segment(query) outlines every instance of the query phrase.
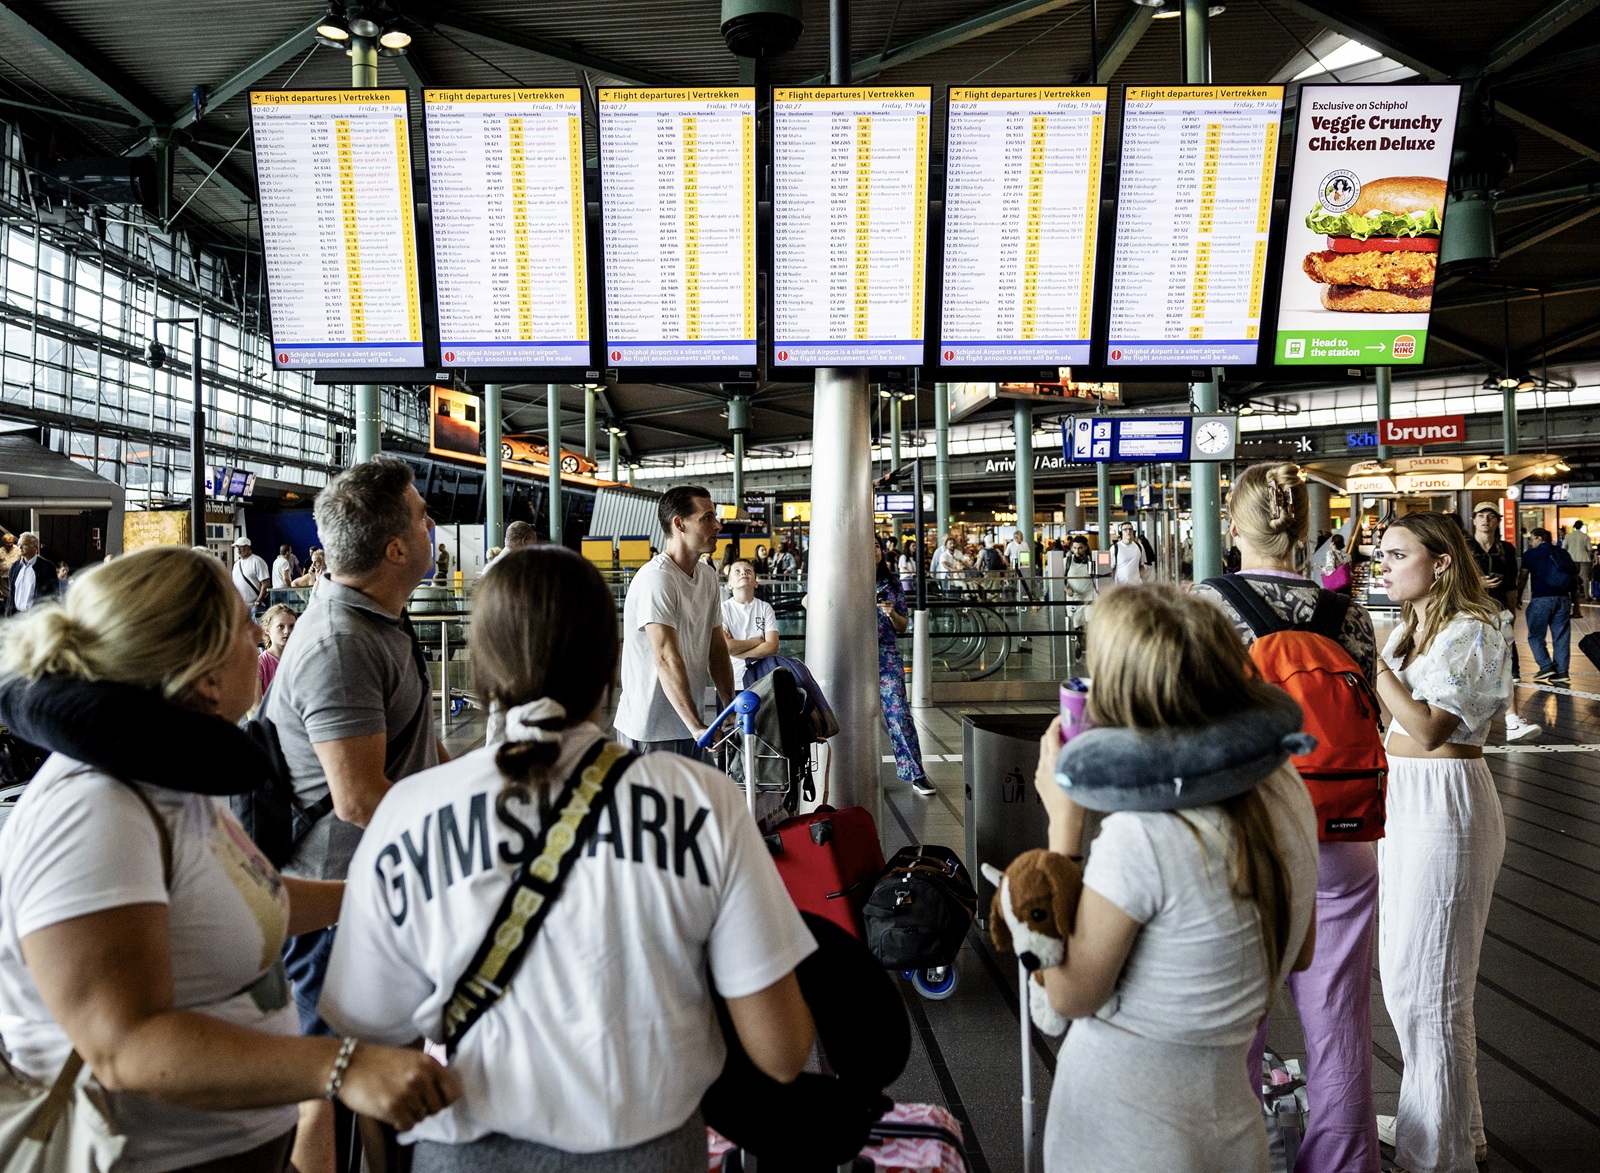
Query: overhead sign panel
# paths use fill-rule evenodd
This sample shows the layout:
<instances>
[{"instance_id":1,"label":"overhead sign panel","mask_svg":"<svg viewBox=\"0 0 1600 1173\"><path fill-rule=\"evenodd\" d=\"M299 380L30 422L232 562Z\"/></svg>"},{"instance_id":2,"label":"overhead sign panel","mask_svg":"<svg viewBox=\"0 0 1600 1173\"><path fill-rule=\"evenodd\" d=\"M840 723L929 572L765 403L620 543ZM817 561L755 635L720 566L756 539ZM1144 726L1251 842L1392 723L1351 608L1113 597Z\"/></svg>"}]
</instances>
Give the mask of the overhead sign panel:
<instances>
[{"instance_id":1,"label":"overhead sign panel","mask_svg":"<svg viewBox=\"0 0 1600 1173\"><path fill-rule=\"evenodd\" d=\"M1062 365L1088 363L1092 317L1106 87L990 88L952 87L949 93L945 210L943 304L939 340L942 366L1029 364Z\"/></svg>"},{"instance_id":2,"label":"overhead sign panel","mask_svg":"<svg viewBox=\"0 0 1600 1173\"><path fill-rule=\"evenodd\" d=\"M1237 416L1225 415L1187 415L1163 417L1135 415L1109 416L1079 416L1063 422L1063 455L1072 462L1182 463L1232 460L1237 454Z\"/></svg>"},{"instance_id":3,"label":"overhead sign panel","mask_svg":"<svg viewBox=\"0 0 1600 1173\"><path fill-rule=\"evenodd\" d=\"M1305 86L1301 92L1278 318L1276 362L1287 365L1407 365L1423 363L1439 253L1460 86L1448 85Z\"/></svg>"},{"instance_id":4,"label":"overhead sign panel","mask_svg":"<svg viewBox=\"0 0 1600 1173\"><path fill-rule=\"evenodd\" d=\"M1418 445L1465 442L1466 436L1466 417L1462 415L1406 418L1383 418L1379 420L1378 443L1385 445Z\"/></svg>"},{"instance_id":5,"label":"overhead sign panel","mask_svg":"<svg viewBox=\"0 0 1600 1173\"><path fill-rule=\"evenodd\" d=\"M1257 356L1283 86L1128 87L1125 96L1107 357L1109 365L1252 364Z\"/></svg>"},{"instance_id":6,"label":"overhead sign panel","mask_svg":"<svg viewBox=\"0 0 1600 1173\"><path fill-rule=\"evenodd\" d=\"M775 366L918 365L923 357L929 113L931 90L926 85L876 88L776 88L773 93L773 220L773 358Z\"/></svg>"},{"instance_id":7,"label":"overhead sign panel","mask_svg":"<svg viewBox=\"0 0 1600 1173\"><path fill-rule=\"evenodd\" d=\"M755 88L733 87L687 89L601 88L598 93L603 238L606 281L607 366L751 366L757 362L756 318Z\"/></svg>"},{"instance_id":8,"label":"overhead sign panel","mask_svg":"<svg viewBox=\"0 0 1600 1173\"><path fill-rule=\"evenodd\" d=\"M406 90L258 91L250 94L253 142L276 368L283 369L326 367L417 367L423 360Z\"/></svg>"},{"instance_id":9,"label":"overhead sign panel","mask_svg":"<svg viewBox=\"0 0 1600 1173\"><path fill-rule=\"evenodd\" d=\"M581 91L575 88L424 90L441 358L447 366L584 366L590 361L585 247Z\"/></svg>"}]
</instances>

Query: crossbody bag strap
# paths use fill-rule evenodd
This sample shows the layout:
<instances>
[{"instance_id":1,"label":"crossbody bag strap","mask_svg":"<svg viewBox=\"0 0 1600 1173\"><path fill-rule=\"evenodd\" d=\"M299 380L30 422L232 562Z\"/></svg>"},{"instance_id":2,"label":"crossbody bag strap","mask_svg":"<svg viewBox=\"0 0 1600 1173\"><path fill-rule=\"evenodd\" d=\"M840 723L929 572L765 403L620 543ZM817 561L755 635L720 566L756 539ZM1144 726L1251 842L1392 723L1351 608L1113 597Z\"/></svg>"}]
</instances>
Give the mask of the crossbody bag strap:
<instances>
[{"instance_id":1,"label":"crossbody bag strap","mask_svg":"<svg viewBox=\"0 0 1600 1173\"><path fill-rule=\"evenodd\" d=\"M450 1055L473 1024L503 995L531 947L574 865L580 858L619 779L637 756L615 742L601 741L581 758L553 807L554 817L547 819L516 873L479 947L454 990L443 1015L444 1042Z\"/></svg>"},{"instance_id":2,"label":"crossbody bag strap","mask_svg":"<svg viewBox=\"0 0 1600 1173\"><path fill-rule=\"evenodd\" d=\"M43 1144L48 1141L72 1097L75 1084L85 1062L75 1048L69 1055L46 1097L27 1134L27 1138ZM162 859L164 886L170 891L173 869L173 846L169 828L152 801L137 784L119 778L129 788L148 812L157 829Z\"/></svg>"}]
</instances>

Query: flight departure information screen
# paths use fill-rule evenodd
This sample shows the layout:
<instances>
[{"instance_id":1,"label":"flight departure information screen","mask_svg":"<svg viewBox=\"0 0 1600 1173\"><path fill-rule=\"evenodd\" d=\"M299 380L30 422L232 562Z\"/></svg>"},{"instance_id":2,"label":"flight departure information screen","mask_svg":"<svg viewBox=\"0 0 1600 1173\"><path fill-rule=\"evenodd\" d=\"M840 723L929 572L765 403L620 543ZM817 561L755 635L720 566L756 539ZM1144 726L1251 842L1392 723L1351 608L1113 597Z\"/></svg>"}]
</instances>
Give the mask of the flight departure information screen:
<instances>
[{"instance_id":1,"label":"flight departure information screen","mask_svg":"<svg viewBox=\"0 0 1600 1173\"><path fill-rule=\"evenodd\" d=\"M1065 365L1089 363L1106 94L1106 87L951 88L946 171L943 304L939 346L942 366L971 366L1015 363Z\"/></svg>"},{"instance_id":2,"label":"flight departure information screen","mask_svg":"<svg viewBox=\"0 0 1600 1173\"><path fill-rule=\"evenodd\" d=\"M602 223L606 282L607 366L748 366L756 364L755 87L697 89L605 88L598 91Z\"/></svg>"},{"instance_id":3,"label":"flight departure information screen","mask_svg":"<svg viewBox=\"0 0 1600 1173\"><path fill-rule=\"evenodd\" d=\"M920 364L923 356L924 287L930 86L884 88L776 88L773 94L773 185L774 250L773 273L773 358L776 366Z\"/></svg>"},{"instance_id":4,"label":"flight departure information screen","mask_svg":"<svg viewBox=\"0 0 1600 1173\"><path fill-rule=\"evenodd\" d=\"M1257 356L1283 86L1130 88L1125 91L1115 252L1111 291L1107 362L1117 365L1252 364Z\"/></svg>"},{"instance_id":5,"label":"flight departure information screen","mask_svg":"<svg viewBox=\"0 0 1600 1173\"><path fill-rule=\"evenodd\" d=\"M423 364L406 90L258 91L249 95L276 368L283 369L326 367L415 367Z\"/></svg>"},{"instance_id":6,"label":"flight departure information screen","mask_svg":"<svg viewBox=\"0 0 1600 1173\"><path fill-rule=\"evenodd\" d=\"M424 90L441 359L448 366L582 366L590 363L585 252L581 90L551 89Z\"/></svg>"}]
</instances>

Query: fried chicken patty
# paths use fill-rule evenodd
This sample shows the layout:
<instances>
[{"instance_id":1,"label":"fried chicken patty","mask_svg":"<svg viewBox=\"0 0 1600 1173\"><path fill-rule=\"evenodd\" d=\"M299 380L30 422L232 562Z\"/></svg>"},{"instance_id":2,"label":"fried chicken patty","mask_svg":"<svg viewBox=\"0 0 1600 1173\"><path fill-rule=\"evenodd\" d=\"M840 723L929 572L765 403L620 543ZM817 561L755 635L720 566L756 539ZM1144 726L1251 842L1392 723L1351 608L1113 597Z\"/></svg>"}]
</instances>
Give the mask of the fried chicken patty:
<instances>
[{"instance_id":1,"label":"fried chicken patty","mask_svg":"<svg viewBox=\"0 0 1600 1173\"><path fill-rule=\"evenodd\" d=\"M1437 259L1437 254L1420 252L1378 252L1340 253L1332 251L1319 251L1308 254L1303 260L1303 269L1312 280L1329 285L1349 285L1381 290L1413 291L1434 284Z\"/></svg>"}]
</instances>

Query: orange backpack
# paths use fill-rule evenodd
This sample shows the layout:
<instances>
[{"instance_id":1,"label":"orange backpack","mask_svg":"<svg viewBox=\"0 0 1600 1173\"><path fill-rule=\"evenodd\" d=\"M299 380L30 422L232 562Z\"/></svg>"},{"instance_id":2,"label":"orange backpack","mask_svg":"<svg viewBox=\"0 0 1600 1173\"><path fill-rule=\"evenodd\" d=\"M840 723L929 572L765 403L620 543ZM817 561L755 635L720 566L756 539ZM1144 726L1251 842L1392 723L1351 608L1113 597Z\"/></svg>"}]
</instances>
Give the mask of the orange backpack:
<instances>
[{"instance_id":1,"label":"orange backpack","mask_svg":"<svg viewBox=\"0 0 1600 1173\"><path fill-rule=\"evenodd\" d=\"M1206 580L1227 601L1256 635L1248 653L1264 680L1283 689L1302 706L1305 731L1318 739L1316 749L1291 759L1307 785L1316 808L1319 840L1371 842L1384 836L1387 759L1382 741L1377 698L1365 675L1338 640L1352 600L1343 595L1320 588L1311 622L1295 626L1282 619L1257 592L1233 574Z\"/></svg>"}]
</instances>

